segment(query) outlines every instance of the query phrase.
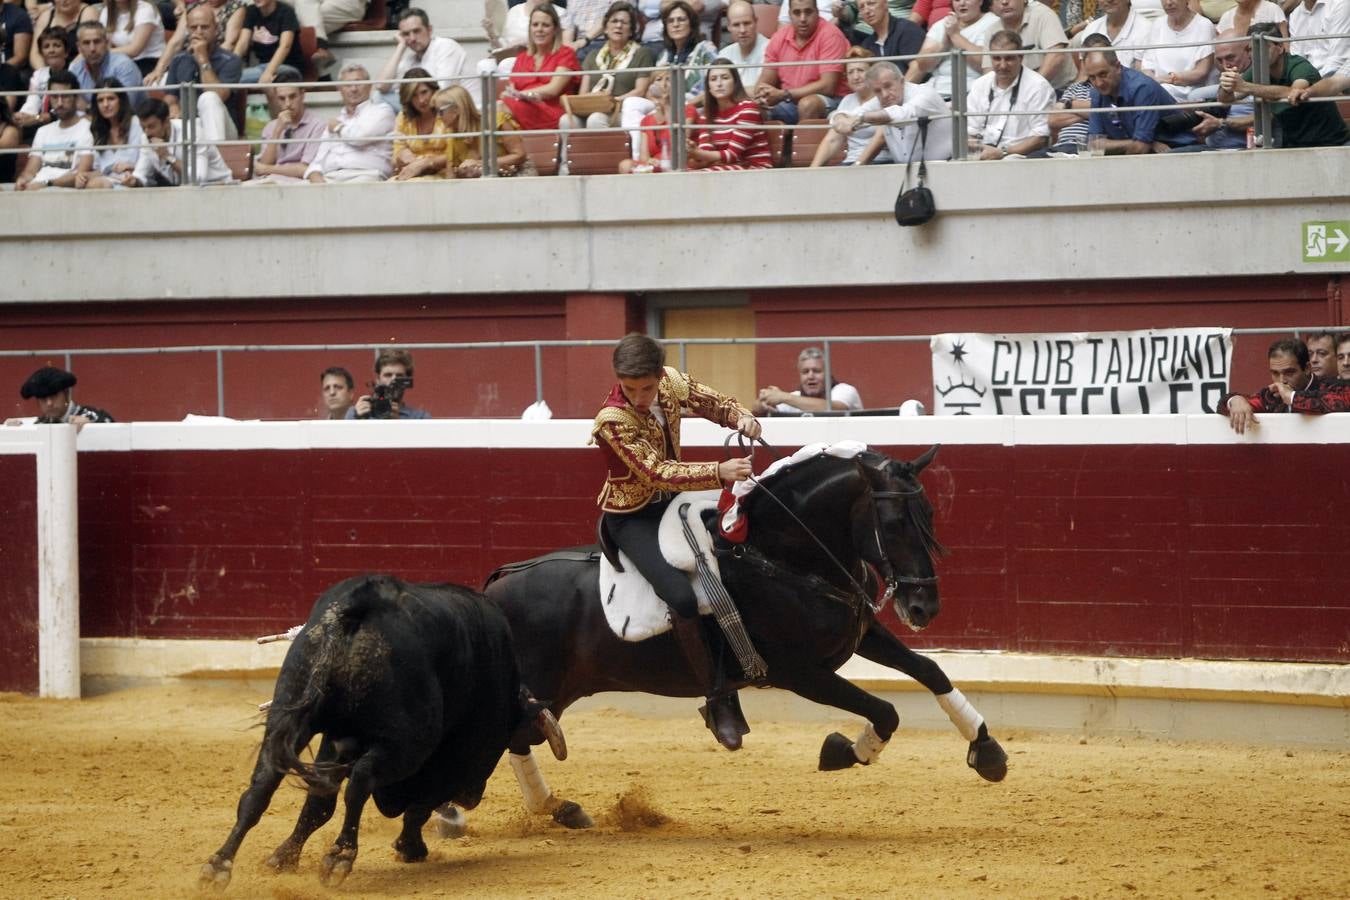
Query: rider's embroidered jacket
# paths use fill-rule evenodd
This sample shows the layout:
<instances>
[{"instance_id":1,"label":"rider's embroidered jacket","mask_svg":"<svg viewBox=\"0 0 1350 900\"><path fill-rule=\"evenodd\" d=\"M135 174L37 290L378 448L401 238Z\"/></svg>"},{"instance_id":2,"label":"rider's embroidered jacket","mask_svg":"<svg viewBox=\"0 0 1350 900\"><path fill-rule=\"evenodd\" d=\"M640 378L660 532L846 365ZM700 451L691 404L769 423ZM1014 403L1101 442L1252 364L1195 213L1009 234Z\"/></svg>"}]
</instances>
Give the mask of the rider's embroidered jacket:
<instances>
[{"instance_id":1,"label":"rider's embroidered jacket","mask_svg":"<svg viewBox=\"0 0 1350 900\"><path fill-rule=\"evenodd\" d=\"M681 462L680 457L680 423L683 410L733 429L739 418L750 413L735 400L667 366L659 383L657 403L666 422L665 430L654 414L640 414L629 405L619 385L614 386L594 422L592 437L605 458L608 474L597 501L605 512L627 513L640 509L662 492L716 489L721 486L715 462Z\"/></svg>"}]
</instances>

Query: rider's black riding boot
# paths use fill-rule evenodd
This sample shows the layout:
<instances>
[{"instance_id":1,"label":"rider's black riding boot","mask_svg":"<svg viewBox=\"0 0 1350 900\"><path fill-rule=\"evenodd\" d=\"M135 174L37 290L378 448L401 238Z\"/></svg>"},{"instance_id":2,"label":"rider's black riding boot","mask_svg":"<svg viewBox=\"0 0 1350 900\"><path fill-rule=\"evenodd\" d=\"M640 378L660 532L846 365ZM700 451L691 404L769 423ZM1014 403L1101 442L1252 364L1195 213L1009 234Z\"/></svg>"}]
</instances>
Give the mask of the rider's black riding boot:
<instances>
[{"instance_id":1,"label":"rider's black riding boot","mask_svg":"<svg viewBox=\"0 0 1350 900\"><path fill-rule=\"evenodd\" d=\"M680 648L707 699L704 715L707 725L719 742L729 750L738 750L742 746L741 733L738 727L738 722L728 701L728 693L715 692L716 675L703 631L700 618L696 616L687 618L672 614L673 630Z\"/></svg>"}]
</instances>

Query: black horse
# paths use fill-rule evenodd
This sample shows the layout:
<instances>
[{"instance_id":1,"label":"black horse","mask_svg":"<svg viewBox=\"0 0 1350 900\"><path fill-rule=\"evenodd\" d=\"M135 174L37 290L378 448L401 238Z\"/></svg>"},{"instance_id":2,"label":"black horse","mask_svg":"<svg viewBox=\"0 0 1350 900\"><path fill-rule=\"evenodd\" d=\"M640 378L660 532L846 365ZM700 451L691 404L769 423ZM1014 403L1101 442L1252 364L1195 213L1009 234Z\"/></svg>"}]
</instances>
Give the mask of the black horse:
<instances>
[{"instance_id":1,"label":"black horse","mask_svg":"<svg viewBox=\"0 0 1350 900\"><path fill-rule=\"evenodd\" d=\"M761 682L864 717L870 723L856 742L836 733L829 736L821 750L820 769L838 769L874 760L900 724L895 708L836 674L854 653L905 673L929 689L970 743L967 761L984 779L997 782L1005 776L1007 757L982 720L935 662L913 652L875 619L883 601L893 593L897 614L914 629L927 625L940 609L933 559L943 551L932 530L932 509L916 476L938 452L936 446L912 462L897 461L867 449L848 459L824 454L801 461L765 481L742 501L750 523L747 542L719 550L722 579L768 672ZM566 551L497 570L484 592L503 609L510 621L523 679L558 717L577 699L604 691L644 692L679 697L700 697L700 690L670 633L633 643L619 639L608 626L599 595L597 555ZM544 738L526 727L512 739L510 759L531 812L548 813L567 827L588 827L592 821L577 804L556 799L548 789L529 749ZM728 667L731 687L749 684L733 658Z\"/></svg>"}]
</instances>

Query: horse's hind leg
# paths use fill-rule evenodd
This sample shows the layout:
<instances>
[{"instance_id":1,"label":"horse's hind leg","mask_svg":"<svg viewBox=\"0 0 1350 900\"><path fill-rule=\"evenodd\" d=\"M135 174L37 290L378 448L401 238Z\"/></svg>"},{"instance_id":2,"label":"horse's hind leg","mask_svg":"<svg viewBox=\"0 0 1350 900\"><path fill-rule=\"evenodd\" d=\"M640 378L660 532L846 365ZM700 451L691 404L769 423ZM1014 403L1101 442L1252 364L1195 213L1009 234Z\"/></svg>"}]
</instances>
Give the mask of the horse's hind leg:
<instances>
[{"instance_id":1,"label":"horse's hind leg","mask_svg":"<svg viewBox=\"0 0 1350 900\"><path fill-rule=\"evenodd\" d=\"M284 776L267 766L260 751L249 786L242 794L238 804L236 823L222 846L203 866L199 876L199 887L222 890L228 885L232 872L233 860L244 837L257 823L266 809Z\"/></svg>"},{"instance_id":2,"label":"horse's hind leg","mask_svg":"<svg viewBox=\"0 0 1350 900\"><path fill-rule=\"evenodd\" d=\"M899 724L898 715L893 705L870 694L833 672L821 669L797 670L784 679L782 672L776 673L774 683L812 701L854 713L867 719L869 724L857 741L850 741L843 735L834 733L827 737L821 749L819 765L820 770L838 770L858 764L869 764L878 757Z\"/></svg>"},{"instance_id":3,"label":"horse's hind leg","mask_svg":"<svg viewBox=\"0 0 1350 900\"><path fill-rule=\"evenodd\" d=\"M530 747L526 743L521 753L513 746L508 754L508 761L517 779L527 811L533 814L550 814L554 821L570 829L580 829L593 827L594 821L579 804L572 801L561 801L552 792L545 781Z\"/></svg>"},{"instance_id":4,"label":"horse's hind leg","mask_svg":"<svg viewBox=\"0 0 1350 900\"><path fill-rule=\"evenodd\" d=\"M336 809L337 793L315 793L312 789L302 808L293 831L273 852L266 861L266 865L277 872L295 871L305 843L314 832L328 822ZM333 741L325 735L322 739L315 757L315 765L332 764L338 762L339 754Z\"/></svg>"},{"instance_id":5,"label":"horse's hind leg","mask_svg":"<svg viewBox=\"0 0 1350 900\"><path fill-rule=\"evenodd\" d=\"M959 690L955 688L936 662L913 651L878 623L874 622L863 637L857 652L865 658L898 670L922 684L934 694L938 704L969 743L967 762L981 777L992 782L1002 781L1007 772L1007 754L989 733L984 719Z\"/></svg>"}]
</instances>

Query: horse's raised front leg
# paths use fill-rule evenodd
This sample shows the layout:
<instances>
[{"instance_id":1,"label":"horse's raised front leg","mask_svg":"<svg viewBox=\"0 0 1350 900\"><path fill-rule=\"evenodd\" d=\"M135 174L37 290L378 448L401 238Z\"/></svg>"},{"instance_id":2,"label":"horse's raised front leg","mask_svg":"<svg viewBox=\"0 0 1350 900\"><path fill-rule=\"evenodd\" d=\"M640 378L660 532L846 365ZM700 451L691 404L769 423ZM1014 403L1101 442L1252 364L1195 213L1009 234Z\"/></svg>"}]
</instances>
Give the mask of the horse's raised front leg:
<instances>
[{"instance_id":1,"label":"horse's raised front leg","mask_svg":"<svg viewBox=\"0 0 1350 900\"><path fill-rule=\"evenodd\" d=\"M820 752L819 769L825 771L844 769L857 764L867 765L877 759L900 723L894 705L868 693L835 673L824 669L807 669L793 672L785 676L780 672L774 674L773 683L815 702L857 714L867 719L868 724L855 742L836 732L826 737Z\"/></svg>"},{"instance_id":2,"label":"horse's raised front leg","mask_svg":"<svg viewBox=\"0 0 1350 900\"><path fill-rule=\"evenodd\" d=\"M898 670L922 684L933 693L939 705L964 737L969 741L967 764L986 780L997 783L1007 775L1007 754L989 733L984 719L949 679L936 662L913 651L875 620L863 637L857 652L865 658Z\"/></svg>"}]
</instances>

